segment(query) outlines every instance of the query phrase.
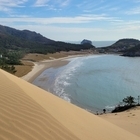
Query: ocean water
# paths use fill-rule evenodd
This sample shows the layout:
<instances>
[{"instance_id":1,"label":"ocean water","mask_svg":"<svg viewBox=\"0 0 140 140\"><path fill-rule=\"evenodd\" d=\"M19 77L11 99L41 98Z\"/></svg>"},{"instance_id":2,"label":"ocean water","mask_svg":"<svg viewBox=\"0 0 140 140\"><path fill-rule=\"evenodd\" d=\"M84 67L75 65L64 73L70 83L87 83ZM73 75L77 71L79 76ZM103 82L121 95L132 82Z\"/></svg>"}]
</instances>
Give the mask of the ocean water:
<instances>
[{"instance_id":1,"label":"ocean water","mask_svg":"<svg viewBox=\"0 0 140 140\"><path fill-rule=\"evenodd\" d=\"M99 47L106 47L111 45L115 43L117 41L92 41L92 43L94 46L98 48Z\"/></svg>"},{"instance_id":2,"label":"ocean water","mask_svg":"<svg viewBox=\"0 0 140 140\"><path fill-rule=\"evenodd\" d=\"M107 111L110 111L117 105L121 102L123 98L130 95L136 98L140 95L140 58L138 57L136 58L124 57L116 55L92 55L88 56L73 58L69 60L71 62L66 65L58 68L50 68L46 70L38 77L37 77L33 83L34 84L58 96L63 99L89 111L94 112L98 111L101 112L105 107Z\"/></svg>"},{"instance_id":3,"label":"ocean water","mask_svg":"<svg viewBox=\"0 0 140 140\"><path fill-rule=\"evenodd\" d=\"M101 47L106 47L111 45L115 43L117 41L92 41L92 46L93 44L96 48ZM69 43L73 43L80 44L82 42L80 41L68 41Z\"/></svg>"}]
</instances>

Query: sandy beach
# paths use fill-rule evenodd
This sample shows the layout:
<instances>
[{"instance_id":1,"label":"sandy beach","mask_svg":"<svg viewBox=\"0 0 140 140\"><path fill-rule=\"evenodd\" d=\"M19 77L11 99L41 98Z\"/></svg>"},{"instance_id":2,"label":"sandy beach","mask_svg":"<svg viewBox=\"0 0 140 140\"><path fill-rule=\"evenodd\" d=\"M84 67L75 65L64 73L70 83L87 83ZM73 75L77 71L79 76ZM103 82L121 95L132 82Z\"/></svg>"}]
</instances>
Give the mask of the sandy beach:
<instances>
[{"instance_id":1,"label":"sandy beach","mask_svg":"<svg viewBox=\"0 0 140 140\"><path fill-rule=\"evenodd\" d=\"M123 112L117 113L112 113L112 114L110 113L102 115L98 115L102 118L124 129L140 137L140 132L139 134L140 130L140 106L138 107L137 107L127 110Z\"/></svg>"},{"instance_id":2,"label":"sandy beach","mask_svg":"<svg viewBox=\"0 0 140 140\"><path fill-rule=\"evenodd\" d=\"M90 55L92 54L80 54L76 55L72 55L60 58L54 59L56 58L51 58L51 60L44 60L37 62L30 62L33 63L32 70L30 72L23 76L21 78L25 80L26 81L30 82L31 83L34 79L35 81L35 78L39 76L44 70L52 67L54 68L63 66L69 63L70 61L68 59L76 57L80 57Z\"/></svg>"},{"instance_id":3,"label":"sandy beach","mask_svg":"<svg viewBox=\"0 0 140 140\"><path fill-rule=\"evenodd\" d=\"M33 62L34 66L33 65L32 71L29 72L29 73L22 77L21 78L29 82L31 82L45 70L45 69L53 67L60 67L67 64L69 61L63 60L65 61L59 60L52 60L54 61L50 60L45 60L47 61L37 62Z\"/></svg>"}]
</instances>

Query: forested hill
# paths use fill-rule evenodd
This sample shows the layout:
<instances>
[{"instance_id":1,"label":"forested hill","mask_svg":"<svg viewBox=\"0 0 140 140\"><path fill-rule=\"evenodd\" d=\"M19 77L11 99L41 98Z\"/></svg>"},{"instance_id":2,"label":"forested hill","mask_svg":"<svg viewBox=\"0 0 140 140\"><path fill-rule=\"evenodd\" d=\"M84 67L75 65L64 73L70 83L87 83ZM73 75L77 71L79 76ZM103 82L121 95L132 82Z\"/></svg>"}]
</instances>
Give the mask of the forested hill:
<instances>
[{"instance_id":1,"label":"forested hill","mask_svg":"<svg viewBox=\"0 0 140 140\"><path fill-rule=\"evenodd\" d=\"M134 47L130 48L127 50L123 52L123 56L127 56L134 57L140 56L140 44L139 44Z\"/></svg>"},{"instance_id":2,"label":"forested hill","mask_svg":"<svg viewBox=\"0 0 140 140\"><path fill-rule=\"evenodd\" d=\"M53 53L63 51L77 51L91 49L95 48L93 45L89 44L82 44L84 45L78 44L73 44L57 41L52 40L45 37L38 33L31 31L27 30L23 30L23 31L8 27L0 25L0 68L1 68L9 72L14 73L16 72L15 67L15 65L22 65L20 59L24 57L25 54L32 53L43 53L41 54Z\"/></svg>"},{"instance_id":3,"label":"forested hill","mask_svg":"<svg viewBox=\"0 0 140 140\"><path fill-rule=\"evenodd\" d=\"M116 53L120 53L124 56L140 56L140 41L136 39L131 39L127 38L125 39L121 39L116 42L110 46L104 47L105 48L100 48L101 50L107 53L110 52Z\"/></svg>"},{"instance_id":4,"label":"forested hill","mask_svg":"<svg viewBox=\"0 0 140 140\"><path fill-rule=\"evenodd\" d=\"M41 43L50 43L54 42L54 41L45 37L40 34L33 31L25 30L23 30L23 31L12 28L5 26L0 25L0 32L1 36L2 34L4 35L16 37L22 39L28 40Z\"/></svg>"},{"instance_id":5,"label":"forested hill","mask_svg":"<svg viewBox=\"0 0 140 140\"><path fill-rule=\"evenodd\" d=\"M131 39L127 38L129 39L121 39L116 42L112 45L110 47L115 49L119 49L117 50L122 49L128 49L132 47L134 47L139 44L140 44L140 41L136 39Z\"/></svg>"},{"instance_id":6,"label":"forested hill","mask_svg":"<svg viewBox=\"0 0 140 140\"><path fill-rule=\"evenodd\" d=\"M77 51L93 48L95 47L91 45L88 45L74 44L57 41L52 40L45 37L38 33L31 31L27 30L23 30L23 31L12 28L5 26L0 25L0 49L20 50L23 50L28 53L53 53L61 51L68 51L72 50Z\"/></svg>"}]
</instances>

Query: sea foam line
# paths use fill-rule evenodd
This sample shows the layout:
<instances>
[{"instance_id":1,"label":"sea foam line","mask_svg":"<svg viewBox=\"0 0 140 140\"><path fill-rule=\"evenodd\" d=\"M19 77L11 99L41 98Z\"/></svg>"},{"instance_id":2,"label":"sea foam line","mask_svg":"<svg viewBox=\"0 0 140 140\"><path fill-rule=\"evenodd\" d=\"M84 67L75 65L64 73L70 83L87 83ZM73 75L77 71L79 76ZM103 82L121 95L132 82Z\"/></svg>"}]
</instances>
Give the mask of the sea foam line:
<instances>
[{"instance_id":1,"label":"sea foam line","mask_svg":"<svg viewBox=\"0 0 140 140\"><path fill-rule=\"evenodd\" d=\"M60 97L69 102L71 102L70 98L70 94L69 96L68 93L65 92L65 89L66 87L71 85L71 83L69 81L70 79L76 71L78 67L80 67L82 65L82 61L78 61L80 60L77 58L73 59L72 59L68 65L64 68L55 80L54 87L54 89L53 89L56 95Z\"/></svg>"}]
</instances>

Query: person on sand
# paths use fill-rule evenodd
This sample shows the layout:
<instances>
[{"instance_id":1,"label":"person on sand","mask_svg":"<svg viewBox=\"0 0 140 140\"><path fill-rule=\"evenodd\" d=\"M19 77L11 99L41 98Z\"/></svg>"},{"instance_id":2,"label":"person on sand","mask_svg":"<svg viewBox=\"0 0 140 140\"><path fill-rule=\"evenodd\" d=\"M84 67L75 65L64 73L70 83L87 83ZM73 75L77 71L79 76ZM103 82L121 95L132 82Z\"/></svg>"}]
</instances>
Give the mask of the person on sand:
<instances>
[{"instance_id":1,"label":"person on sand","mask_svg":"<svg viewBox=\"0 0 140 140\"><path fill-rule=\"evenodd\" d=\"M103 113L106 113L106 109L103 109Z\"/></svg>"}]
</instances>

